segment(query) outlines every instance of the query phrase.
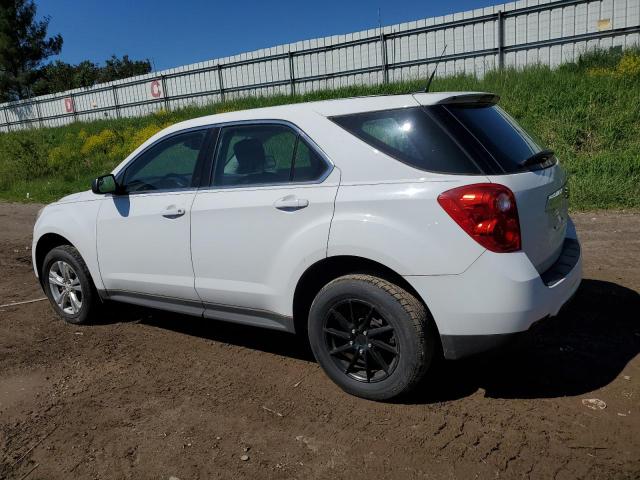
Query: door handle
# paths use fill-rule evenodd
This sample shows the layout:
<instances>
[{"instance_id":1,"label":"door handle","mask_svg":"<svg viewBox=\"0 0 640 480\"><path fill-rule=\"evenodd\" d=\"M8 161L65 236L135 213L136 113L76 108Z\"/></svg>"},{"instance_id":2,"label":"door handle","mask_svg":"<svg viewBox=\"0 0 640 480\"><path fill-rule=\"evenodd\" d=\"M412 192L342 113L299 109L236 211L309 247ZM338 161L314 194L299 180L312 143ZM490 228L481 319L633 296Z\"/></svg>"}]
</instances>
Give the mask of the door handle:
<instances>
[{"instance_id":1,"label":"door handle","mask_svg":"<svg viewBox=\"0 0 640 480\"><path fill-rule=\"evenodd\" d=\"M310 202L306 199L302 199L297 197L293 195L289 195L274 201L274 207L280 210L285 211L294 211L299 210L308 206Z\"/></svg>"},{"instance_id":2,"label":"door handle","mask_svg":"<svg viewBox=\"0 0 640 480\"><path fill-rule=\"evenodd\" d=\"M162 215L167 218L175 218L183 216L185 213L185 209L181 208L178 208L172 205L166 208Z\"/></svg>"}]
</instances>

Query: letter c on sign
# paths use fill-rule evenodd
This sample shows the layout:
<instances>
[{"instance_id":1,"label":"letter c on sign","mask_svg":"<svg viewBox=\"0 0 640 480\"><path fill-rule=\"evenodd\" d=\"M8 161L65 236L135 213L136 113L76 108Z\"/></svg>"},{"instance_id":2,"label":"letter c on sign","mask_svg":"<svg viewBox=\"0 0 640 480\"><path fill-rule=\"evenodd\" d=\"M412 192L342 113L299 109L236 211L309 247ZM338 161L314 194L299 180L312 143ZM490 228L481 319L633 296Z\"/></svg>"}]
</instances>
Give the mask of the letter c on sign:
<instances>
[{"instance_id":1,"label":"letter c on sign","mask_svg":"<svg viewBox=\"0 0 640 480\"><path fill-rule=\"evenodd\" d=\"M160 84L158 80L153 80L150 85L151 92L151 96L155 98L159 98L160 97L162 92L161 91Z\"/></svg>"}]
</instances>

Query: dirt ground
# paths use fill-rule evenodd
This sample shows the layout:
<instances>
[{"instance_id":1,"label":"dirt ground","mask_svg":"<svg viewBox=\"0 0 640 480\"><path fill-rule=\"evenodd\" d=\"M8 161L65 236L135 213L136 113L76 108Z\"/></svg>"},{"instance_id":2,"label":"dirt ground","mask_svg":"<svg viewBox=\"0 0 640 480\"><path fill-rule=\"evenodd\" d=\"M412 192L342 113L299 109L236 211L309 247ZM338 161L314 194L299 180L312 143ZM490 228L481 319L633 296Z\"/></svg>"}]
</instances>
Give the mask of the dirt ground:
<instances>
[{"instance_id":1,"label":"dirt ground","mask_svg":"<svg viewBox=\"0 0 640 480\"><path fill-rule=\"evenodd\" d=\"M560 478L640 478L640 217L640 213L599 213L574 214L584 249L585 279L573 304L560 317L540 327L508 350L464 361L445 363L415 395L400 404L375 403L351 397L332 384L315 363L304 343L289 335L129 307L114 308L102 324L83 327L70 326L57 319L46 301L0 309L0 478L118 479L293 478ZM30 265L30 233L38 205L0 204L0 304L42 297ZM607 408L594 410L583 404L584 399L602 399Z\"/></svg>"}]
</instances>

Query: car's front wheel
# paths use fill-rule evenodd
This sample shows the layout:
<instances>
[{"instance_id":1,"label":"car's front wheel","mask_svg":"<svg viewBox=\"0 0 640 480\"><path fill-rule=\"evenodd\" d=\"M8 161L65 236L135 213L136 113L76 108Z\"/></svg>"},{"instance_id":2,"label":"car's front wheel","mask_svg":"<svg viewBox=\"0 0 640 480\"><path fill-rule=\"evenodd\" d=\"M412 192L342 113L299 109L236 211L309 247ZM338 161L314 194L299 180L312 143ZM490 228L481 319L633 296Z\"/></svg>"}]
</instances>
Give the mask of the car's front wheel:
<instances>
[{"instance_id":1,"label":"car's front wheel","mask_svg":"<svg viewBox=\"0 0 640 480\"><path fill-rule=\"evenodd\" d=\"M44 259L42 271L42 282L45 293L57 314L66 321L73 324L83 324L88 322L96 308L97 296L88 268L77 250L69 245L62 245L51 250Z\"/></svg>"},{"instance_id":2,"label":"car's front wheel","mask_svg":"<svg viewBox=\"0 0 640 480\"><path fill-rule=\"evenodd\" d=\"M387 400L407 393L415 387L425 375L431 363L436 345L429 315L423 304L413 295L402 288L386 280L374 276L357 274L340 277L327 284L317 295L310 309L308 330L311 347L316 359L329 377L345 391L354 395L375 400Z\"/></svg>"}]
</instances>

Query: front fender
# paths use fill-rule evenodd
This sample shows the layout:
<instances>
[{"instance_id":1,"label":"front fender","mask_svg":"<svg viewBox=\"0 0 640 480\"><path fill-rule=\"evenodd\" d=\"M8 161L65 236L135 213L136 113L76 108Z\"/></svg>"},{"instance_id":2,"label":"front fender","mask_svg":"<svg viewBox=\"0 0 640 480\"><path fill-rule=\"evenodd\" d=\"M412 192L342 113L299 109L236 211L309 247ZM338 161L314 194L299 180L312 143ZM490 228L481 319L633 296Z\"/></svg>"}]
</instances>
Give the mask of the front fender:
<instances>
[{"instance_id":1,"label":"front fender","mask_svg":"<svg viewBox=\"0 0 640 480\"><path fill-rule=\"evenodd\" d=\"M41 238L47 234L55 234L63 237L76 248L87 265L95 286L99 291L104 289L101 279L97 256L96 243L96 221L101 202L98 198L97 200L67 203L56 203L46 206L34 226L32 246L32 258L35 273L38 277L36 258L36 248Z\"/></svg>"}]
</instances>

